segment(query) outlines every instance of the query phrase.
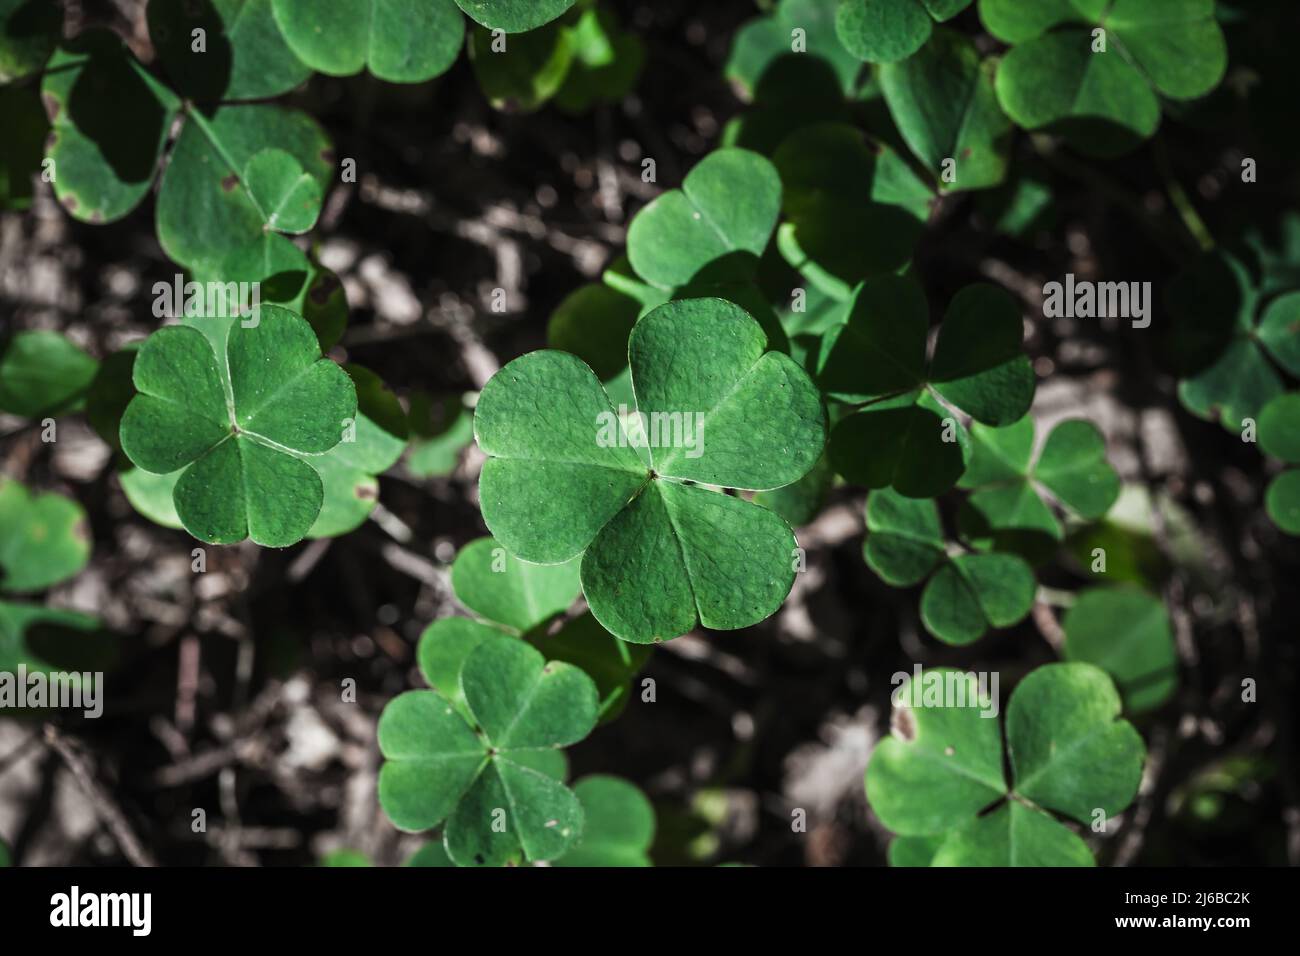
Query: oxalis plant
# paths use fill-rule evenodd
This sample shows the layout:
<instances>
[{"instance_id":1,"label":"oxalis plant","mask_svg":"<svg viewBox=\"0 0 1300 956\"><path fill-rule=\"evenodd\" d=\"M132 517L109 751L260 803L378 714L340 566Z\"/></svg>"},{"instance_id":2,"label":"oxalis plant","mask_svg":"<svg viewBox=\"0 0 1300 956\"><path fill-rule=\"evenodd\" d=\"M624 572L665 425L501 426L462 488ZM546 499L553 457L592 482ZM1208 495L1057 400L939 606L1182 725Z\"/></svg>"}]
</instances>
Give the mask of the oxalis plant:
<instances>
[{"instance_id":1,"label":"oxalis plant","mask_svg":"<svg viewBox=\"0 0 1300 956\"><path fill-rule=\"evenodd\" d=\"M42 190L80 223L118 224L151 202L156 245L179 272L155 290L157 328L109 351L43 328L7 336L0 354L0 411L34 432L79 415L98 438L124 500L183 546L294 549L283 563L307 575L330 542L365 527L384 543L371 550L414 571L423 591L406 646L390 632L383 650L402 665L377 700L378 806L396 829L425 837L401 848L407 866L646 866L673 816L632 782L591 767L582 750L631 710L654 703L658 656L726 658L769 640L816 547L861 585L846 606L874 649L889 640L929 665L894 676L889 732L875 733L863 780L868 811L893 835L887 860L897 866L1094 866L1134 812L1157 716L1200 692L1184 673L1195 639L1183 603L1199 564L1182 538L1189 514L1132 479L1145 467L1115 455L1114 437L1141 428L1053 395L1046 337L1094 339L1048 315L1037 281L1002 262L1005 247L1032 263L1069 224L1071 258L1098 272L1101 256L1053 198L1063 174L1125 211L1175 265L1160 292L1151 341L1173 405L1215 434L1256 444L1258 474L1234 459L1231 494L1259 501L1251 548L1300 532L1300 219L1217 243L1173 173L1164 128L1200 123L1228 73L1227 16L1204 0L771 0L733 36L722 68L743 106L691 160L628 156L610 134L611 116L643 123L633 92L646 59L642 41L609 4L586 0L151 0L145 52L101 28L66 36L58 6L0 0L0 118L12 142L0 162L0 206L24 210ZM353 357L367 342L319 242L333 200L347 201L359 173L311 113L314 73L362 84L422 84L450 75L463 50L480 99L502 113L594 115L602 180L646 198L630 221L606 221L614 254L560 294L545 329L455 394L433 393L423 366L389 382ZM112 669L122 643L95 617L65 609L61 594L109 533L67 492L2 478L0 485L0 670ZM413 513L439 527L454 479L477 491L473 530L429 544L378 501L384 475ZM865 710L883 682L845 645L845 691ZM1125 155L1163 187L1168 200L1132 195L1106 163ZM502 340L502 319L470 316L452 331L476 348ZM1107 335L1145 335L1149 314L1098 314ZM350 848L312 855L326 866L368 866L372 855ZM1011 647L1025 651L1025 667L965 672ZM791 611L818 632L813 594ZM485 139L538 119L514 115ZM969 218L982 239L946 230Z\"/></svg>"}]
</instances>

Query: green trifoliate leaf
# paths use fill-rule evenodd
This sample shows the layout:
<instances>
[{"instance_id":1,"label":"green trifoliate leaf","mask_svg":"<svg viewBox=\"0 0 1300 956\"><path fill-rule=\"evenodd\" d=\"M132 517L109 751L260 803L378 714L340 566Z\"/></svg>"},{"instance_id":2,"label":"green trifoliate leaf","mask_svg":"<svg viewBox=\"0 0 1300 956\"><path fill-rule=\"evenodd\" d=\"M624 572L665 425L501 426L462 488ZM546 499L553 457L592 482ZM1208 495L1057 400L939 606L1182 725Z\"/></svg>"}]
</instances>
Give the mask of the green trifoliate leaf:
<instances>
[{"instance_id":1,"label":"green trifoliate leaf","mask_svg":"<svg viewBox=\"0 0 1300 956\"><path fill-rule=\"evenodd\" d=\"M75 576L89 560L91 541L86 513L76 501L55 493L32 492L16 481L0 476L0 592L15 593L38 591Z\"/></svg>"},{"instance_id":2,"label":"green trifoliate leaf","mask_svg":"<svg viewBox=\"0 0 1300 956\"><path fill-rule=\"evenodd\" d=\"M942 22L952 18L970 5L973 0L841 0L836 17L836 28L842 44L859 59L874 63L891 63L906 59L921 48L931 36L934 20Z\"/></svg>"},{"instance_id":3,"label":"green trifoliate leaf","mask_svg":"<svg viewBox=\"0 0 1300 956\"><path fill-rule=\"evenodd\" d=\"M1015 555L996 553L958 556L940 567L927 584L922 594L920 607L922 620L929 631L945 643L963 645L975 641L989 630L1009 627L1024 619L1032 608L1036 587L1034 572L1024 560Z\"/></svg>"},{"instance_id":4,"label":"green trifoliate leaf","mask_svg":"<svg viewBox=\"0 0 1300 956\"><path fill-rule=\"evenodd\" d=\"M746 150L731 148L713 151L686 175L681 190L669 190L641 210L633 220L628 231L628 257L639 277L662 289L675 289L697 280L740 281L751 279L781 212L781 182L775 168L766 158Z\"/></svg>"},{"instance_id":5,"label":"green trifoliate leaf","mask_svg":"<svg viewBox=\"0 0 1300 956\"><path fill-rule=\"evenodd\" d=\"M580 592L579 567L576 560L556 565L527 564L511 555L491 537L484 537L471 542L461 549L452 565L451 577L456 596L468 609L492 622L522 634L529 631L570 607Z\"/></svg>"},{"instance_id":6,"label":"green trifoliate leaf","mask_svg":"<svg viewBox=\"0 0 1300 956\"><path fill-rule=\"evenodd\" d=\"M1021 558L1008 554L970 554L949 556L937 508L932 500L910 498L888 488L872 492L868 497L866 513L867 534L864 544L864 557L869 567L886 583L898 587L912 586L929 578L921 597L921 619L929 632L946 643L957 645L974 642L991 628L1005 628L1020 622L1031 609L1036 587L1033 571Z\"/></svg>"},{"instance_id":7,"label":"green trifoliate leaf","mask_svg":"<svg viewBox=\"0 0 1300 956\"><path fill-rule=\"evenodd\" d=\"M839 299L845 299L860 281L880 274L896 272L910 261L933 195L902 160L889 148L866 140L856 128L847 124L823 123L796 130L776 151L773 158L784 188L783 209L788 221L781 225L776 238L783 258L814 284Z\"/></svg>"},{"instance_id":8,"label":"green trifoliate leaf","mask_svg":"<svg viewBox=\"0 0 1300 956\"><path fill-rule=\"evenodd\" d=\"M211 116L192 109L178 139L161 182L156 213L158 238L169 258L203 276L220 272L230 254L264 238L269 214L256 202L244 177L254 156L269 144L293 157L322 190L331 176L333 162L329 140L315 121L305 114L269 105L253 104L218 108Z\"/></svg>"},{"instance_id":9,"label":"green trifoliate leaf","mask_svg":"<svg viewBox=\"0 0 1300 956\"><path fill-rule=\"evenodd\" d=\"M998 104L993 84L994 71L992 61L982 61L972 40L954 32L937 30L927 44L915 55L902 62L882 67L880 77L884 98L904 140L938 182L940 190L971 190L992 187L1002 182L1006 174L1011 123Z\"/></svg>"},{"instance_id":10,"label":"green trifoliate leaf","mask_svg":"<svg viewBox=\"0 0 1300 956\"><path fill-rule=\"evenodd\" d=\"M25 331L12 336L0 355L0 410L25 417L38 417L60 413L76 406L84 397L98 370L98 363L61 334L50 331Z\"/></svg>"},{"instance_id":11,"label":"green trifoliate leaf","mask_svg":"<svg viewBox=\"0 0 1300 956\"><path fill-rule=\"evenodd\" d=\"M1026 128L1058 127L1082 150L1103 154L1122 152L1153 134L1160 120L1160 96L1178 100L1194 99L1211 91L1222 80L1228 62L1225 38L1214 17L1214 0L1114 0L1053 0L1046 4L1024 4L1009 0L981 0L980 11L987 28L999 38L1016 45L1000 64L996 83L999 100L1009 116Z\"/></svg>"},{"instance_id":12,"label":"green trifoliate leaf","mask_svg":"<svg viewBox=\"0 0 1300 956\"><path fill-rule=\"evenodd\" d=\"M1286 390L1274 362L1293 376L1300 375L1300 293L1282 294L1262 306L1269 290L1268 278L1257 278L1235 254L1216 252L1198 261L1171 284L1169 307L1176 319L1168 346L1178 371L1185 376L1179 384L1179 399L1192 413L1210 420L1220 420L1229 431L1240 432L1248 418L1257 420L1263 407Z\"/></svg>"},{"instance_id":13,"label":"green trifoliate leaf","mask_svg":"<svg viewBox=\"0 0 1300 956\"><path fill-rule=\"evenodd\" d=\"M268 98L290 91L310 77L310 69L291 52L274 20L272 0L209 0L203 3L177 3L172 0L150 0L147 13L150 37L167 74L177 92L196 101L209 103ZM328 7L317 7L317 15L328 14Z\"/></svg>"},{"instance_id":14,"label":"green trifoliate leaf","mask_svg":"<svg viewBox=\"0 0 1300 956\"><path fill-rule=\"evenodd\" d=\"M749 21L737 31L725 69L727 78L738 85L750 100L755 100L757 91L778 60L795 56L805 56L821 61L833 71L844 94L851 93L862 67L860 60L845 49L836 35L835 18L838 0L779 0L773 12ZM795 52L796 43L802 40L802 52Z\"/></svg>"},{"instance_id":15,"label":"green trifoliate leaf","mask_svg":"<svg viewBox=\"0 0 1300 956\"><path fill-rule=\"evenodd\" d=\"M0 86L0 128L6 129L6 148L0 156L0 209L24 210L30 207L33 193L33 181L42 165L46 138L50 127L41 103L39 91L33 84L13 86Z\"/></svg>"},{"instance_id":16,"label":"green trifoliate leaf","mask_svg":"<svg viewBox=\"0 0 1300 956\"><path fill-rule=\"evenodd\" d=\"M1139 712L1160 706L1172 695L1177 685L1177 658L1168 615L1160 599L1136 587L1093 588L1082 593L1066 614L1063 621L1065 636L1064 655L1066 659L1094 664L1109 674L1123 695L1129 712Z\"/></svg>"},{"instance_id":17,"label":"green trifoliate leaf","mask_svg":"<svg viewBox=\"0 0 1300 956\"><path fill-rule=\"evenodd\" d=\"M655 833L655 813L650 801L636 786L620 778L607 775L592 775L576 781L573 790L583 807L585 821L582 835L574 846L552 865L570 867L644 867L652 865L648 855Z\"/></svg>"},{"instance_id":18,"label":"green trifoliate leaf","mask_svg":"<svg viewBox=\"0 0 1300 956\"><path fill-rule=\"evenodd\" d=\"M102 223L117 220L135 208L151 188L161 152L180 103L131 56L117 36L104 30L91 30L61 45L54 54L41 82L41 96L52 127L46 146L47 159L51 160L55 195L72 216L85 222Z\"/></svg>"},{"instance_id":19,"label":"green trifoliate leaf","mask_svg":"<svg viewBox=\"0 0 1300 956\"><path fill-rule=\"evenodd\" d=\"M243 183L250 197L263 216L265 229L282 233L297 234L307 232L313 227L320 212L322 192L320 183L304 171L297 159L286 151L272 147L258 151L249 161L244 170Z\"/></svg>"},{"instance_id":20,"label":"green trifoliate leaf","mask_svg":"<svg viewBox=\"0 0 1300 956\"><path fill-rule=\"evenodd\" d=\"M461 50L465 23L451 0L337 0L323 5L311 0L273 0L274 19L288 46L298 58L314 70L333 76L349 76L366 68L380 80L397 83L418 83L437 77L451 67Z\"/></svg>"},{"instance_id":21,"label":"green trifoliate leaf","mask_svg":"<svg viewBox=\"0 0 1300 956\"><path fill-rule=\"evenodd\" d=\"M0 84L7 84L22 77L38 72L49 57L59 39L63 20L62 10L59 5L38 0L0 0Z\"/></svg>"},{"instance_id":22,"label":"green trifoliate leaf","mask_svg":"<svg viewBox=\"0 0 1300 956\"><path fill-rule=\"evenodd\" d=\"M499 29L509 34L520 33L533 30L557 18L574 6L575 0L455 0L460 8L477 23L491 30Z\"/></svg>"},{"instance_id":23,"label":"green trifoliate leaf","mask_svg":"<svg viewBox=\"0 0 1300 956\"><path fill-rule=\"evenodd\" d=\"M1109 818L1122 811L1136 795L1146 751L1141 738L1131 724L1120 718L1121 702L1115 687L1103 671L1086 663L1048 664L1029 674L1016 689L1006 711L1006 738L1016 793L1045 808L1056 811L1083 823L1093 823L1095 810L1102 810Z\"/></svg>"},{"instance_id":24,"label":"green trifoliate leaf","mask_svg":"<svg viewBox=\"0 0 1300 956\"><path fill-rule=\"evenodd\" d=\"M1030 673L1013 692L1006 716L1006 736L1012 774L1010 787L1004 778L1002 738L997 725L997 701L988 699L975 675L933 669L908 679L895 693L894 734L877 745L866 772L867 797L884 824L908 840L898 855L914 865L955 866L1002 866L1093 865L1087 846L1048 811L1053 811L1090 826L1101 812L1108 818L1124 809L1135 795L1146 753L1133 725L1119 718L1119 697L1105 673L1089 664L1048 664Z\"/></svg>"},{"instance_id":25,"label":"green trifoliate leaf","mask_svg":"<svg viewBox=\"0 0 1300 956\"><path fill-rule=\"evenodd\" d=\"M342 440L326 453L306 459L322 481L323 499L321 510L309 533L314 538L341 535L355 529L370 515L378 502L378 484L376 477L397 462L405 448L408 432L406 415L396 396L378 376L361 366L349 365L344 367L356 390L358 406L354 426L344 428Z\"/></svg>"},{"instance_id":26,"label":"green trifoliate leaf","mask_svg":"<svg viewBox=\"0 0 1300 956\"><path fill-rule=\"evenodd\" d=\"M484 640L465 657L459 681L472 724L435 691L408 691L389 703L380 719L378 737L385 761L379 777L379 799L387 815L401 830L422 831L445 821L444 842L450 858L459 865L500 865L521 851L530 860L555 859L567 850L582 831L583 811L572 790L537 768L539 756L551 767L549 753L585 738L596 721L596 688L581 671L563 663L547 663L539 652L517 639L503 635Z\"/></svg>"},{"instance_id":27,"label":"green trifoliate leaf","mask_svg":"<svg viewBox=\"0 0 1300 956\"><path fill-rule=\"evenodd\" d=\"M560 91L575 59L574 36L564 23L557 21L519 36L504 37L478 26L471 28L468 43L469 57L483 94L495 108L525 112L535 110Z\"/></svg>"},{"instance_id":28,"label":"green trifoliate leaf","mask_svg":"<svg viewBox=\"0 0 1300 956\"><path fill-rule=\"evenodd\" d=\"M556 564L583 554L581 580L593 615L616 636L639 644L678 636L696 625L730 630L755 623L774 613L794 582L790 554L796 543L786 523L770 511L700 485L765 491L795 482L812 468L824 445L824 409L809 377L786 355L767 351L763 330L740 308L719 298L673 301L651 312L634 327L628 347L637 407L621 417L590 369L570 354L538 351L508 364L483 390L476 410L476 436L488 459L481 472L480 495L485 522L499 542L523 561Z\"/></svg>"},{"instance_id":29,"label":"green trifoliate leaf","mask_svg":"<svg viewBox=\"0 0 1300 956\"><path fill-rule=\"evenodd\" d=\"M96 618L77 612L18 602L0 600L0 673L16 674L18 666L23 666L30 672L64 672L107 671L116 665L119 657L117 643Z\"/></svg>"},{"instance_id":30,"label":"green trifoliate leaf","mask_svg":"<svg viewBox=\"0 0 1300 956\"><path fill-rule=\"evenodd\" d=\"M562 661L578 667L595 682L599 697L599 719L602 724L614 719L622 712L630 696L629 683L642 668L651 653L650 646L630 644L611 635L589 612L569 621L553 635L536 632L529 639L551 660Z\"/></svg>"},{"instance_id":31,"label":"green trifoliate leaf","mask_svg":"<svg viewBox=\"0 0 1300 956\"><path fill-rule=\"evenodd\" d=\"M946 556L945 541L937 507L932 500L908 498L888 489L870 493L867 500L866 513L867 533L864 544L864 558L869 567L886 583L896 587L912 586L923 581Z\"/></svg>"},{"instance_id":32,"label":"green trifoliate leaf","mask_svg":"<svg viewBox=\"0 0 1300 956\"><path fill-rule=\"evenodd\" d=\"M4 841L0 840L0 867L8 867L12 865L12 859L11 852L8 846Z\"/></svg>"},{"instance_id":33,"label":"green trifoliate leaf","mask_svg":"<svg viewBox=\"0 0 1300 956\"><path fill-rule=\"evenodd\" d=\"M314 332L302 318L278 306L264 305L251 328L236 319L194 318L206 331L190 326L169 326L154 333L141 348L132 373L137 393L123 416L120 432L123 450L136 466L160 476L182 470L173 495L177 512L189 533L209 543L233 543L248 537L265 546L285 547L305 537L320 513L323 496L321 478L302 456L321 455L338 445L357 412L357 392L346 371L322 357Z\"/></svg>"},{"instance_id":34,"label":"green trifoliate leaf","mask_svg":"<svg viewBox=\"0 0 1300 956\"><path fill-rule=\"evenodd\" d=\"M1049 435L1036 462L1032 461L1035 431L1032 416L1028 416L1003 429L977 425L972 429L973 449L970 465L960 484L963 488L976 489L964 506L961 515L963 536L980 549L1017 532L1039 533L1059 542L1063 535L1061 525L1044 499L1045 493L1071 513L1089 521L1103 517L1119 496L1119 477L1106 459L1104 438L1093 424L1079 419L1059 423Z\"/></svg>"}]
</instances>

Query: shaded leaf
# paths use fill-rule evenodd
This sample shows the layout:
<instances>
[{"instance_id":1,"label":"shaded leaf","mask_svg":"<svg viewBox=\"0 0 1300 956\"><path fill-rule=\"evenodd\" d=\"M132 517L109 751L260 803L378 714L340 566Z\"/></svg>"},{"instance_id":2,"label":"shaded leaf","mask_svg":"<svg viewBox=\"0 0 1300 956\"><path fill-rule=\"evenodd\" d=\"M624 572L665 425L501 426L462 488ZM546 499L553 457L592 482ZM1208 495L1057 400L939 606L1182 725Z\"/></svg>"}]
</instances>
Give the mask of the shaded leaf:
<instances>
[{"instance_id":1,"label":"shaded leaf","mask_svg":"<svg viewBox=\"0 0 1300 956\"><path fill-rule=\"evenodd\" d=\"M63 335L52 331L23 331L11 337L0 357L0 411L31 418L57 414L75 407L81 402L97 373L98 363Z\"/></svg>"}]
</instances>

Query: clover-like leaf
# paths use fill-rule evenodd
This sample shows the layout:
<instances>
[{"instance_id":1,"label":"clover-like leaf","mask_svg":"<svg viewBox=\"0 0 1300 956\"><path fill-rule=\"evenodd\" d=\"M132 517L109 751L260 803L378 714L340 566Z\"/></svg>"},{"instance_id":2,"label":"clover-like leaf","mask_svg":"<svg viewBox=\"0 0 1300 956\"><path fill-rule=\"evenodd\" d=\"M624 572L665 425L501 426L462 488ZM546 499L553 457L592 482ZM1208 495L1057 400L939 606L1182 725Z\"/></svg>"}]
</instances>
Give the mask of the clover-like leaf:
<instances>
[{"instance_id":1,"label":"clover-like leaf","mask_svg":"<svg viewBox=\"0 0 1300 956\"><path fill-rule=\"evenodd\" d=\"M75 500L53 492L33 492L18 482L0 475L0 592L15 593L39 591L76 575L89 560L91 543L86 512Z\"/></svg>"},{"instance_id":2,"label":"clover-like leaf","mask_svg":"<svg viewBox=\"0 0 1300 956\"><path fill-rule=\"evenodd\" d=\"M846 299L861 280L901 269L910 260L934 194L891 148L869 141L854 126L838 123L820 123L794 131L772 156L784 188L783 208L787 221L778 229L777 244L785 260L815 285L839 299Z\"/></svg>"},{"instance_id":3,"label":"clover-like leaf","mask_svg":"<svg viewBox=\"0 0 1300 956\"><path fill-rule=\"evenodd\" d=\"M439 76L453 65L461 49L465 27L463 18L451 0L335 0L323 5L313 0L273 0L273 17L287 45L300 60L314 70L333 76L350 76L366 68L379 79L395 83L419 83Z\"/></svg>"},{"instance_id":4,"label":"clover-like leaf","mask_svg":"<svg viewBox=\"0 0 1300 956\"><path fill-rule=\"evenodd\" d=\"M1034 574L1024 560L1013 554L992 553L960 555L943 564L932 576L922 593L920 609L922 620L929 632L948 644L961 645L973 642L989 630L1009 627L1024 619L1031 609L1036 588Z\"/></svg>"},{"instance_id":5,"label":"clover-like leaf","mask_svg":"<svg viewBox=\"0 0 1300 956\"><path fill-rule=\"evenodd\" d=\"M653 806L641 790L631 783L618 777L607 775L591 775L576 781L573 790L582 805L585 819L582 835L571 849L554 861L553 865L567 867L646 867L652 865L647 853L654 839L656 820Z\"/></svg>"},{"instance_id":6,"label":"clover-like leaf","mask_svg":"<svg viewBox=\"0 0 1300 956\"><path fill-rule=\"evenodd\" d=\"M860 59L874 63L891 63L906 59L923 47L932 34L934 21L944 22L954 17L971 4L974 0L841 0L836 17L837 32L843 45Z\"/></svg>"},{"instance_id":7,"label":"clover-like leaf","mask_svg":"<svg viewBox=\"0 0 1300 956\"><path fill-rule=\"evenodd\" d=\"M378 723L379 747L385 759L379 778L379 800L387 816L401 829L420 832L444 822L444 843L449 857L459 865L500 865L520 851L528 860L548 860L562 855L583 831L583 808L571 790L536 766L561 747L576 743L589 733L596 720L596 689L579 669L560 663L547 663L538 651L517 639L503 635L484 640L468 654L460 671L460 684L470 722L436 691L410 691L388 703Z\"/></svg>"},{"instance_id":8,"label":"clover-like leaf","mask_svg":"<svg viewBox=\"0 0 1300 956\"><path fill-rule=\"evenodd\" d=\"M321 479L323 495L321 510L308 535L314 538L342 535L357 528L373 511L378 501L378 483L376 477L397 462L405 448L408 433L407 418L396 396L380 378L368 369L354 364L343 367L355 386L358 404L354 427L345 429L342 440L326 453L306 459Z\"/></svg>"},{"instance_id":9,"label":"clover-like leaf","mask_svg":"<svg viewBox=\"0 0 1300 956\"><path fill-rule=\"evenodd\" d=\"M1208 254L1176 277L1169 292L1169 307L1175 318L1167 347L1177 371L1184 376L1177 387L1181 403L1199 417L1221 421L1226 429L1239 433L1247 419L1258 419L1263 407L1286 390L1274 362L1292 376L1300 376L1300 291L1268 298L1267 280L1258 278L1234 252Z\"/></svg>"},{"instance_id":10,"label":"clover-like leaf","mask_svg":"<svg viewBox=\"0 0 1300 956\"><path fill-rule=\"evenodd\" d=\"M921 595L921 619L928 631L941 641L955 645L971 643L992 628L1005 628L1020 622L1031 610L1036 588L1034 572L1022 558L1011 554L949 554L935 501L906 497L891 489L881 489L868 495L866 510L867 533L863 548L865 562L884 581L894 587L908 587L929 579Z\"/></svg>"},{"instance_id":11,"label":"clover-like leaf","mask_svg":"<svg viewBox=\"0 0 1300 956\"><path fill-rule=\"evenodd\" d=\"M959 483L962 488L975 489L959 514L964 538L978 548L986 548L995 540L1011 540L1019 533L1040 534L1059 542L1063 537L1061 525L1044 498L1046 494L1072 514L1091 521L1103 517L1120 495L1119 477L1106 459L1105 440L1096 427L1084 420L1069 420L1058 424L1048 436L1037 459L1033 459L1035 432L1032 416L1026 416L1018 422L999 429L976 424L972 429L972 453L969 467Z\"/></svg>"},{"instance_id":12,"label":"clover-like leaf","mask_svg":"<svg viewBox=\"0 0 1300 956\"><path fill-rule=\"evenodd\" d=\"M0 840L0 867L8 867L12 865L12 856L8 845L2 840Z\"/></svg>"},{"instance_id":13,"label":"clover-like leaf","mask_svg":"<svg viewBox=\"0 0 1300 956\"><path fill-rule=\"evenodd\" d=\"M52 128L45 153L53 163L55 195L73 217L98 224L117 220L135 208L151 188L165 140L181 102L138 63L115 34L95 28L59 45L41 81L41 97Z\"/></svg>"},{"instance_id":14,"label":"clover-like leaf","mask_svg":"<svg viewBox=\"0 0 1300 956\"><path fill-rule=\"evenodd\" d=\"M0 354L0 411L27 417L38 417L59 413L73 408L82 401L98 370L98 363L63 335L54 331L21 331L10 339Z\"/></svg>"},{"instance_id":15,"label":"clover-like leaf","mask_svg":"<svg viewBox=\"0 0 1300 956\"><path fill-rule=\"evenodd\" d=\"M303 456L322 455L338 444L357 409L356 389L344 369L321 357L315 334L302 318L280 306L261 306L256 324L198 317L204 331L189 325L165 327L152 334L140 349L132 373L137 393L123 415L120 432L123 450L136 466L160 476L182 470L173 495L178 515L191 535L210 543L234 543L248 537L262 546L287 547L307 535L320 512L323 496L321 479Z\"/></svg>"},{"instance_id":16,"label":"clover-like leaf","mask_svg":"<svg viewBox=\"0 0 1300 956\"><path fill-rule=\"evenodd\" d=\"M969 442L966 430L945 406L954 406L981 423L1003 424L1015 421L1030 408L1036 377L1021 345L1023 330L1019 309L1010 295L997 287L981 284L966 287L953 298L938 335L933 358L927 364L928 307L917 281L902 276L881 276L864 282L856 291L844 322L825 333L817 363L817 378L824 392L843 401L868 404L860 411L841 419L832 431L830 462L847 480L873 487L890 487L910 497L933 497L955 486L965 467Z\"/></svg>"},{"instance_id":17,"label":"clover-like leaf","mask_svg":"<svg viewBox=\"0 0 1300 956\"><path fill-rule=\"evenodd\" d=\"M467 608L487 619L523 634L563 612L572 604L580 592L578 561L555 565L528 564L517 559L490 537L474 540L460 549L451 568L452 584L458 598Z\"/></svg>"},{"instance_id":18,"label":"clover-like leaf","mask_svg":"<svg viewBox=\"0 0 1300 956\"><path fill-rule=\"evenodd\" d=\"M667 191L642 209L633 220L628 231L628 257L638 276L660 289L674 289L702 279L744 281L752 277L758 260L770 240L781 211L781 180L770 160L746 150L730 148L712 152L687 174L680 189Z\"/></svg>"},{"instance_id":19,"label":"clover-like leaf","mask_svg":"<svg viewBox=\"0 0 1300 956\"><path fill-rule=\"evenodd\" d=\"M540 350L509 363L483 388L475 415L476 438L487 457L479 483L484 520L498 541L523 561L560 564L582 553L581 582L593 614L614 635L640 644L679 636L697 625L730 630L758 623L776 610L794 582L790 553L796 542L786 523L766 509L700 485L763 491L793 483L813 468L825 441L825 413L814 385L789 356L767 350L762 328L740 308L719 298L668 302L642 319L631 332L629 354L637 408L623 420L589 367L567 353Z\"/></svg>"},{"instance_id":20,"label":"clover-like leaf","mask_svg":"<svg viewBox=\"0 0 1300 956\"><path fill-rule=\"evenodd\" d=\"M1217 86L1226 71L1227 45L1216 19L1214 0L1113 0L1053 0L1038 5L1012 0L980 0L980 14L988 30L1001 39L1016 44L999 66L995 88L1004 111L1021 126L1032 129L1051 127L1062 129L1079 149L1104 155L1123 152L1154 133L1160 121L1160 96L1183 101L1203 96Z\"/></svg>"},{"instance_id":21,"label":"clover-like leaf","mask_svg":"<svg viewBox=\"0 0 1300 956\"><path fill-rule=\"evenodd\" d=\"M805 56L821 60L833 71L844 95L852 92L862 68L861 61L843 46L836 35L835 18L838 0L779 0L772 12L749 21L737 31L725 68L726 76L740 87L751 100L756 99L757 91L775 63L784 57ZM792 40L795 30L803 31L804 53L792 54Z\"/></svg>"},{"instance_id":22,"label":"clover-like leaf","mask_svg":"<svg viewBox=\"0 0 1300 956\"><path fill-rule=\"evenodd\" d=\"M1011 125L998 103L994 89L993 62L982 60L972 40L948 30L936 30L926 46L903 62L881 67L880 81L886 104L905 142L935 178L941 191L983 189L999 184L1006 176Z\"/></svg>"},{"instance_id":23,"label":"clover-like leaf","mask_svg":"<svg viewBox=\"0 0 1300 956\"><path fill-rule=\"evenodd\" d=\"M287 92L305 82L312 70L290 50L274 19L272 0L206 0L194 3L178 3L173 0L150 0L147 12L150 38L173 87L186 98L208 103L269 98ZM202 31L203 48L196 48L195 30ZM327 18L329 7L317 7L316 13Z\"/></svg>"},{"instance_id":24,"label":"clover-like leaf","mask_svg":"<svg viewBox=\"0 0 1300 956\"><path fill-rule=\"evenodd\" d=\"M1129 711L1139 712L1160 707L1173 693L1178 683L1177 658L1168 613L1160 600L1143 590L1131 587L1093 588L1080 594L1063 619L1065 635L1064 654L1065 659L1093 664L1109 674L1121 692Z\"/></svg>"},{"instance_id":25,"label":"clover-like leaf","mask_svg":"<svg viewBox=\"0 0 1300 956\"><path fill-rule=\"evenodd\" d=\"M930 866L999 866L1093 865L1091 853L1081 839L1053 816L1055 812L1084 824L1093 824L1097 810L1110 817L1127 807L1136 793L1145 753L1141 739L1130 723L1120 718L1120 699L1105 672L1087 663L1043 665L1026 676L1012 694L1006 716L1006 749L1011 769L1010 782L1004 775L1002 737L997 726L997 702L986 697L974 676L944 669L926 670L895 691L894 735L878 743L865 776L868 801L883 823L904 838L931 840L906 847L912 865L923 865L926 854L933 851Z\"/></svg>"},{"instance_id":26,"label":"clover-like leaf","mask_svg":"<svg viewBox=\"0 0 1300 956\"><path fill-rule=\"evenodd\" d=\"M169 258L202 275L219 274L230 254L266 237L268 221L280 198L269 198L265 209L254 197L244 177L255 156L270 144L292 157L320 189L329 181L333 161L329 140L318 124L305 114L265 103L218 107L210 116L196 109L190 111L161 180L156 209L156 224L159 241ZM300 226L305 210L301 205L290 210Z\"/></svg>"},{"instance_id":27,"label":"clover-like leaf","mask_svg":"<svg viewBox=\"0 0 1300 956\"><path fill-rule=\"evenodd\" d=\"M577 0L455 0L460 8L476 22L490 30L500 29L508 34L521 33L533 30L559 17L572 7Z\"/></svg>"}]
</instances>

